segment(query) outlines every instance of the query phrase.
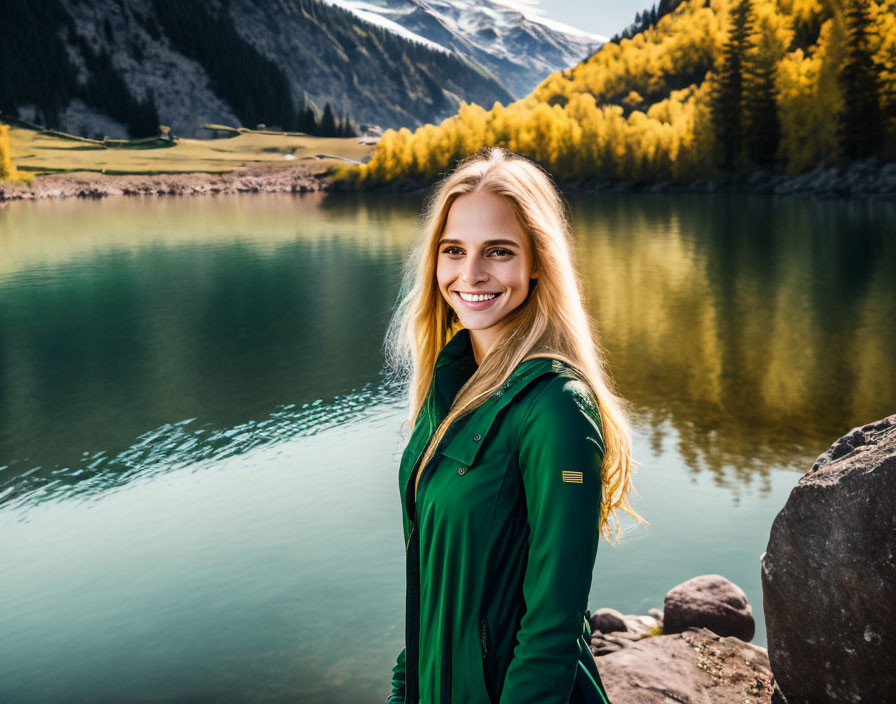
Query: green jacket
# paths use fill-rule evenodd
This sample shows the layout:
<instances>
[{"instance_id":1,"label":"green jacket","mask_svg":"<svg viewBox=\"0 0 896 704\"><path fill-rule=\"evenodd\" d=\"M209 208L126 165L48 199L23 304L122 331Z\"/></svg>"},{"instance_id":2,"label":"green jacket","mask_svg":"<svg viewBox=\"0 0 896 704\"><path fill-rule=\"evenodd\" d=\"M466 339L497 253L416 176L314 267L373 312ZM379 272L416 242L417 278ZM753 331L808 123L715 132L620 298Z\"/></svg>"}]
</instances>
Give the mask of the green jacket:
<instances>
[{"instance_id":1,"label":"green jacket","mask_svg":"<svg viewBox=\"0 0 896 704\"><path fill-rule=\"evenodd\" d=\"M589 647L588 599L598 544L602 462L604 449L600 416L589 387L562 362L541 358L522 362L498 391L483 405L454 422L422 474L415 501L414 482L423 450L463 383L476 369L468 330L461 329L439 354L432 386L401 460L399 475L407 556L406 641L393 670L390 704L609 704Z\"/></svg>"}]
</instances>

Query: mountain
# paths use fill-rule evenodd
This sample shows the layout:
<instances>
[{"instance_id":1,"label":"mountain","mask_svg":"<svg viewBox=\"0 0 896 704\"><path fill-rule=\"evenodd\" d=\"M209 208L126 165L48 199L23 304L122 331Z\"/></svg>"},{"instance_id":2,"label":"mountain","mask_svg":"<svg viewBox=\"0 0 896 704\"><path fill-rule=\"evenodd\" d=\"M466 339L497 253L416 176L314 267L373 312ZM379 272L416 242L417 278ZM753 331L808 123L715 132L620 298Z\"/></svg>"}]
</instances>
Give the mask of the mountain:
<instances>
[{"instance_id":1,"label":"mountain","mask_svg":"<svg viewBox=\"0 0 896 704\"><path fill-rule=\"evenodd\" d=\"M540 16L531 8L521 8L508 3L489 0L327 0L332 4L349 10L365 21L378 24L401 35L456 54L484 67L509 88L515 98L523 97L532 91L540 81L553 72L575 65L595 52L607 39Z\"/></svg>"},{"instance_id":2,"label":"mountain","mask_svg":"<svg viewBox=\"0 0 896 704\"><path fill-rule=\"evenodd\" d=\"M452 115L463 100L485 105L513 100L511 93L491 72L459 54L450 53L367 22L347 10L315 0L145 0L4 0L4 16L0 26L0 66L16 68L0 71L0 114L6 118L19 118L87 136L127 137L154 134L159 123L168 125L177 136L207 136L201 125L210 122L253 127L262 122L288 129L301 129L306 108L311 106L319 119L327 102L337 115L346 115L356 122L392 127L416 127Z\"/></svg>"},{"instance_id":3,"label":"mountain","mask_svg":"<svg viewBox=\"0 0 896 704\"><path fill-rule=\"evenodd\" d=\"M438 124L411 131L386 130L369 162L345 169L344 179L370 185L404 181L426 184L484 145L499 145L537 161L559 180L578 183L603 181L690 183L697 179L750 175L776 173L796 174L869 160L896 161L896 0L683 0L667 0L637 24L644 28L605 44L585 61L547 76L530 94L514 102L489 108L463 103L458 113Z\"/></svg>"}]
</instances>

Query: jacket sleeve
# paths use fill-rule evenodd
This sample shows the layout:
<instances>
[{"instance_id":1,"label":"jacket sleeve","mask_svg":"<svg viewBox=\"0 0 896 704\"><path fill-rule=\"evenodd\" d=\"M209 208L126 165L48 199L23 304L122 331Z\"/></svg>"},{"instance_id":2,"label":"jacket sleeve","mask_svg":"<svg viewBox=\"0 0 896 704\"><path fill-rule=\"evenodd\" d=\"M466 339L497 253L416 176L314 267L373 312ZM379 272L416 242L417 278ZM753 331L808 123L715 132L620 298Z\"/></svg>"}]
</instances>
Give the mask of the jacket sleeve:
<instances>
[{"instance_id":1,"label":"jacket sleeve","mask_svg":"<svg viewBox=\"0 0 896 704\"><path fill-rule=\"evenodd\" d=\"M516 643L500 697L500 704L567 704L574 686L579 649L577 641L582 632L598 545L601 492L601 470L604 448L600 415L587 383L574 378L555 376L536 393L521 426L519 445L519 464L526 496L529 531L528 559L522 589L525 608L516 637Z\"/></svg>"},{"instance_id":2,"label":"jacket sleeve","mask_svg":"<svg viewBox=\"0 0 896 704\"><path fill-rule=\"evenodd\" d=\"M387 700L387 704L403 704L405 697L406 648L403 648L401 652L398 654L396 664L393 669L393 675L391 685L391 693Z\"/></svg>"}]
</instances>

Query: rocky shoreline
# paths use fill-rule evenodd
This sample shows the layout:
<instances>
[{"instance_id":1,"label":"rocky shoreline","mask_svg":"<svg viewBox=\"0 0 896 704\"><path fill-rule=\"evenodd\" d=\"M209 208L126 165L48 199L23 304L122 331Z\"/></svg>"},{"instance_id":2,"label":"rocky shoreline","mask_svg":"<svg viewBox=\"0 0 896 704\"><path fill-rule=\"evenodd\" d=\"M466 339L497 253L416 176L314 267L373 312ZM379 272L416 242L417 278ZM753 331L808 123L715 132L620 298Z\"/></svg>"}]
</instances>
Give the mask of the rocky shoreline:
<instances>
[{"instance_id":1,"label":"rocky shoreline","mask_svg":"<svg viewBox=\"0 0 896 704\"><path fill-rule=\"evenodd\" d=\"M668 182L639 184L628 181L615 181L588 179L562 184L563 189L568 192L589 191L630 191L652 193L748 193L804 197L835 198L896 199L896 162L884 163L874 158L846 165L830 166L820 166L795 176L768 171L756 171L735 175L723 179L699 178L689 184L679 184Z\"/></svg>"},{"instance_id":2,"label":"rocky shoreline","mask_svg":"<svg viewBox=\"0 0 896 704\"><path fill-rule=\"evenodd\" d=\"M324 168L319 164L277 165L262 164L238 168L225 173L179 173L114 175L91 172L70 172L38 176L30 182L0 183L0 206L6 201L51 198L100 198L119 195L144 196L178 196L243 193L301 193L326 190L328 182L323 175Z\"/></svg>"},{"instance_id":3,"label":"rocky shoreline","mask_svg":"<svg viewBox=\"0 0 896 704\"><path fill-rule=\"evenodd\" d=\"M223 173L139 174L116 175L91 172L71 172L37 176L30 182L0 183L0 205L7 201L70 197L95 198L117 195L194 195L248 193L300 193L316 191L356 191L425 192L431 186L416 180L407 180L373 188L360 189L357 185L334 181L326 172L326 166L317 161L313 164L254 164ZM766 171L755 171L722 179L700 178L688 184L667 182L647 183L589 178L557 183L565 193L616 192L661 193L748 193L804 197L896 200L896 162L884 163L875 158L846 165L821 166L796 176Z\"/></svg>"},{"instance_id":4,"label":"rocky shoreline","mask_svg":"<svg viewBox=\"0 0 896 704\"><path fill-rule=\"evenodd\" d=\"M590 648L612 704L665 704L670 701L686 704L814 704L818 702L896 702L896 639L893 635L896 612L892 591L896 576L896 423L895 415L853 429L834 443L798 481L772 524L767 551L760 556L765 623L768 635L768 649L750 644L755 628L750 604L742 590L719 574L700 575L674 587L665 596L663 609L650 609L647 615L627 615L606 607L589 615L591 634Z\"/></svg>"},{"instance_id":5,"label":"rocky shoreline","mask_svg":"<svg viewBox=\"0 0 896 704\"><path fill-rule=\"evenodd\" d=\"M664 193L736 193L791 196L828 199L839 198L896 200L896 162L884 163L874 158L846 165L820 166L795 176L769 171L754 171L720 179L701 177L689 183L659 182L644 183L627 180L584 178L571 181L557 181L558 186L567 194L605 192ZM425 190L427 185L411 180L383 186L383 190L412 192Z\"/></svg>"},{"instance_id":6,"label":"rocky shoreline","mask_svg":"<svg viewBox=\"0 0 896 704\"><path fill-rule=\"evenodd\" d=\"M750 605L741 588L719 575L711 574L695 577L671 589L666 595L663 609L653 608L646 615L621 613L609 608L601 608L589 617L592 632L590 647L611 702L615 704L664 704L668 702L736 702L740 704L768 704L778 700L767 649L748 642L754 634L755 626Z\"/></svg>"}]
</instances>

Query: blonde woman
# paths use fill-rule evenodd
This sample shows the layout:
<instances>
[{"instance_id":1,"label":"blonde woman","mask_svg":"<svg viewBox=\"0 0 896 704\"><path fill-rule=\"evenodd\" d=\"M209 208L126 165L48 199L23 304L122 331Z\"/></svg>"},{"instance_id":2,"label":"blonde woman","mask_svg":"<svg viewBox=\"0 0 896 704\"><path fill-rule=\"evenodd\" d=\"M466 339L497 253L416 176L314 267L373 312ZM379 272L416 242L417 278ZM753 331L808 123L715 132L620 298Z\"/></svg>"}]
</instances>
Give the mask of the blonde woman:
<instances>
[{"instance_id":1,"label":"blonde woman","mask_svg":"<svg viewBox=\"0 0 896 704\"><path fill-rule=\"evenodd\" d=\"M437 185L426 206L423 236L411 254L401 298L385 339L389 367L408 383L412 430L400 464L399 479L407 557L406 641L393 670L390 704L541 704L609 701L589 648L588 599L600 533L609 539L608 518L619 507L643 522L628 502L632 474L631 441L624 401L613 392L592 324L583 306L581 281L574 265L564 203L547 174L529 160L493 146L467 159Z\"/></svg>"}]
</instances>

